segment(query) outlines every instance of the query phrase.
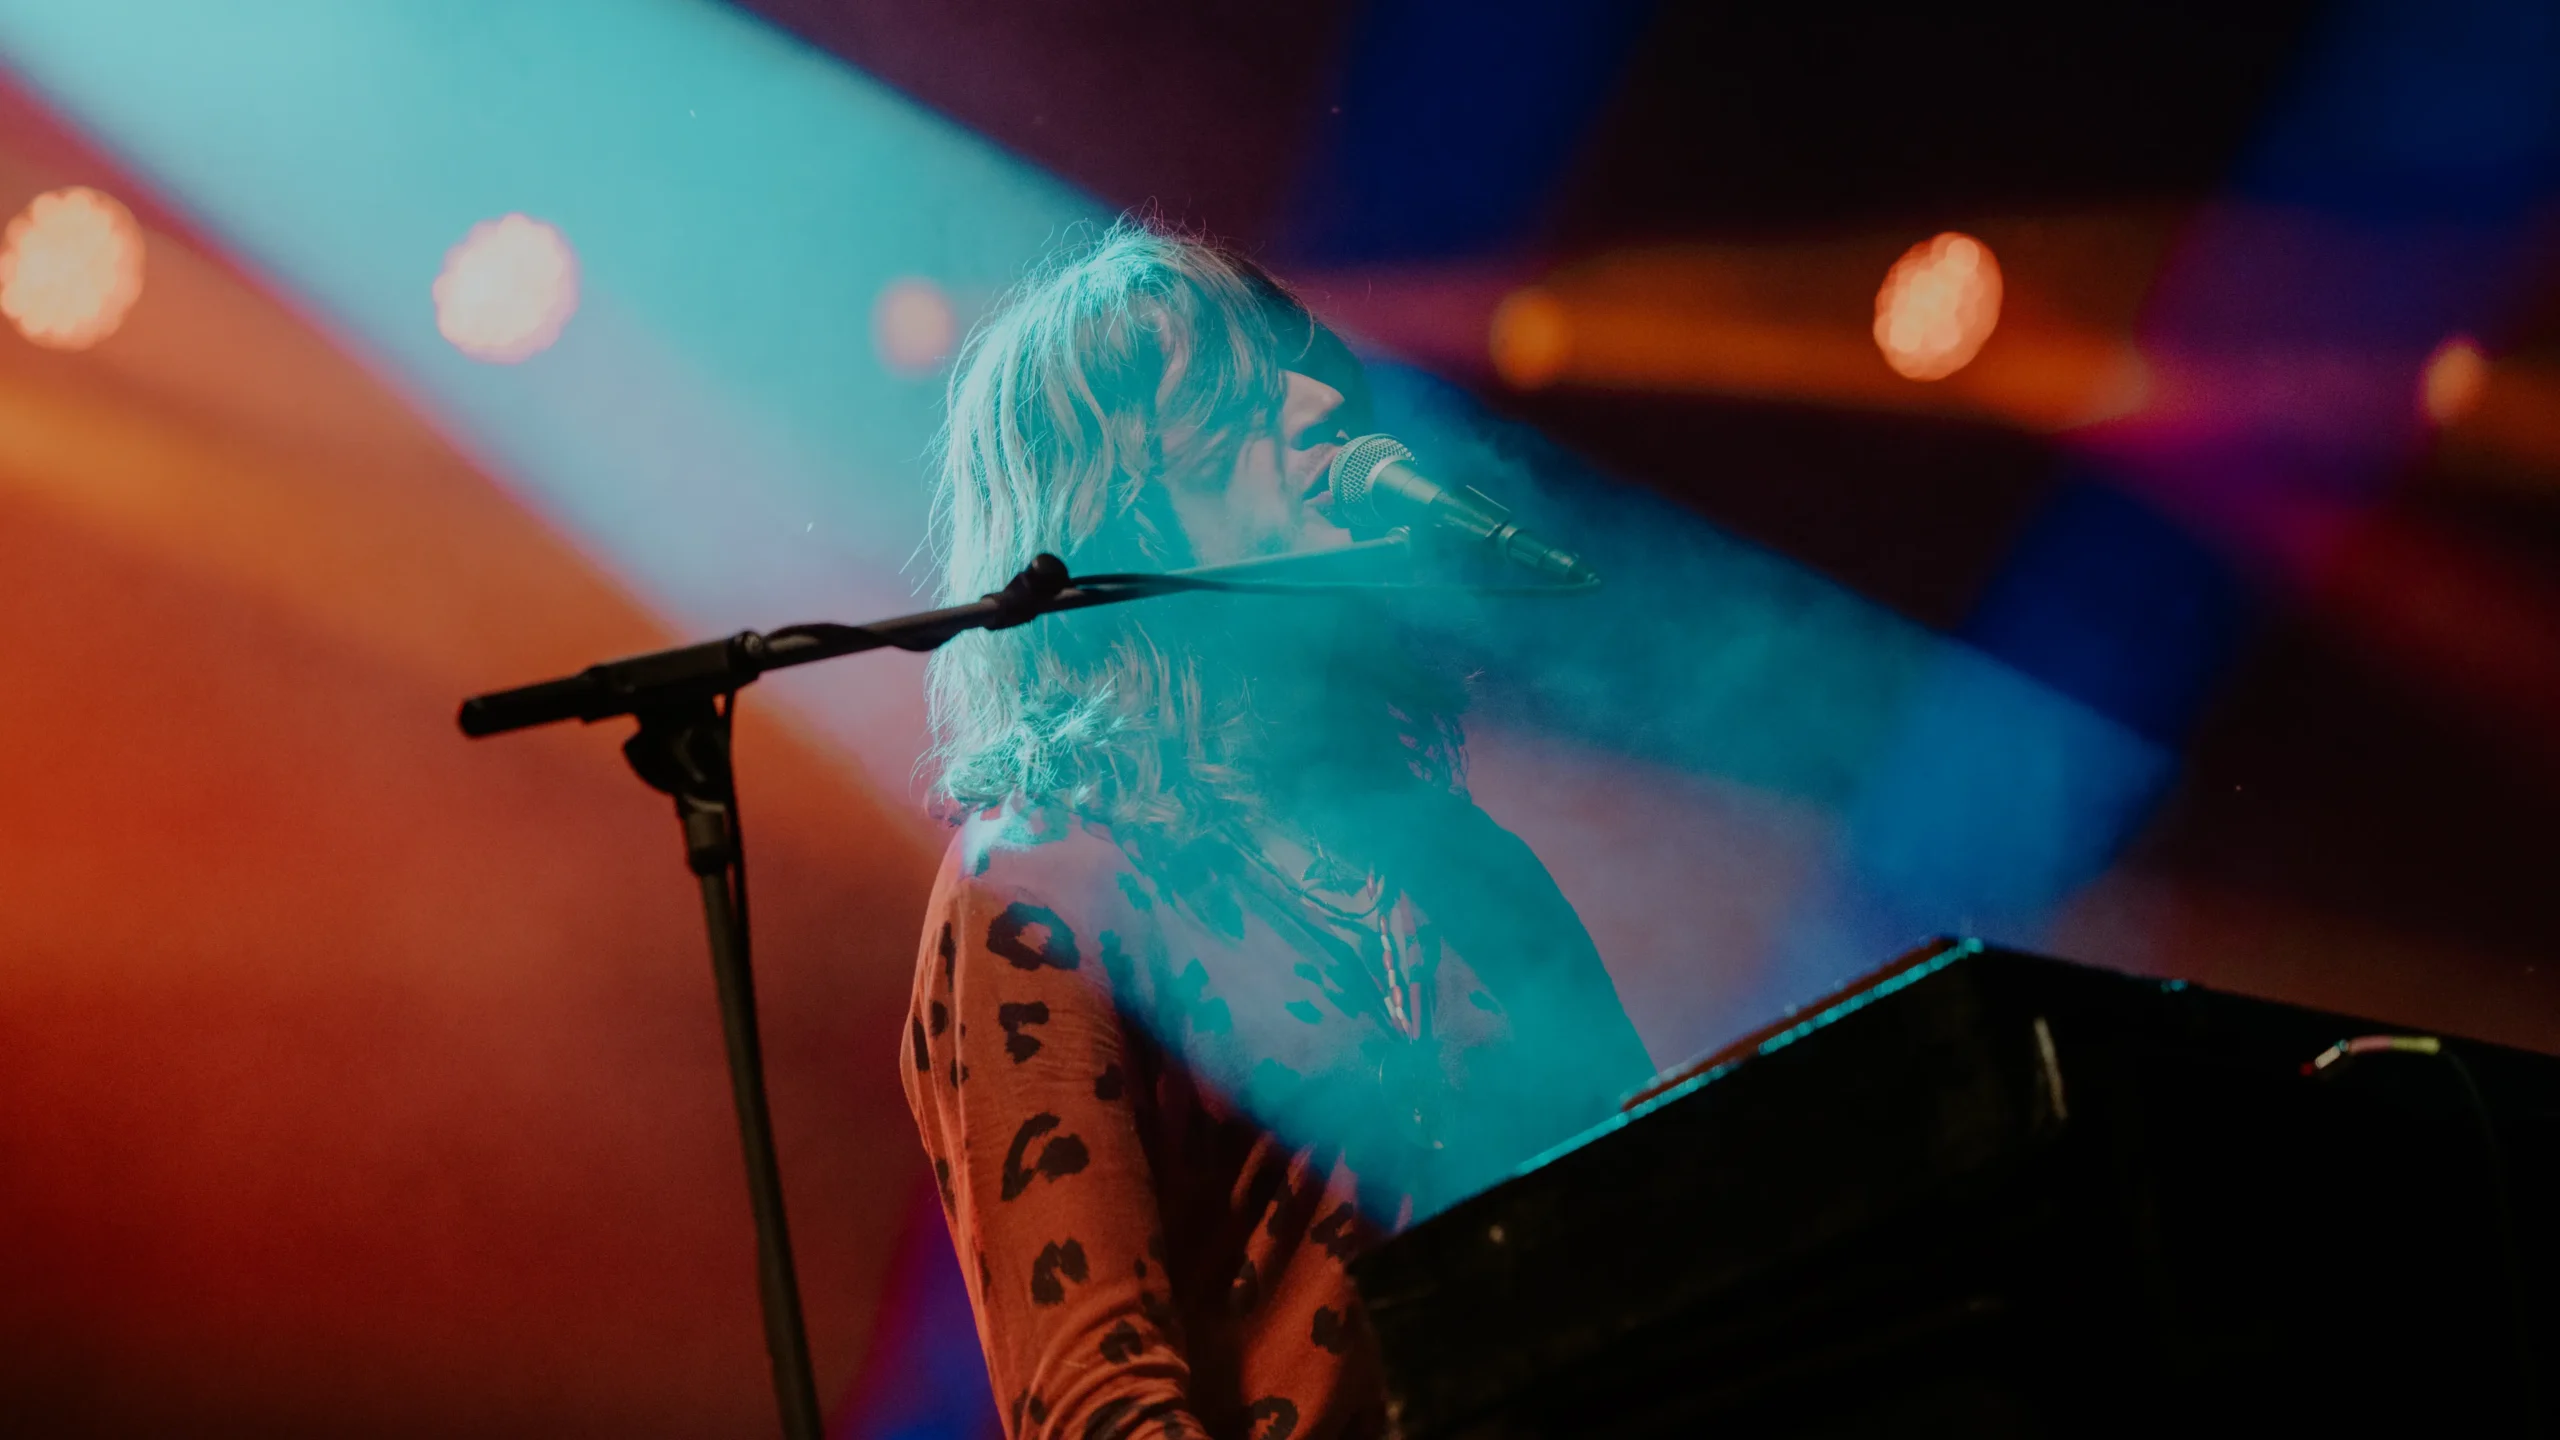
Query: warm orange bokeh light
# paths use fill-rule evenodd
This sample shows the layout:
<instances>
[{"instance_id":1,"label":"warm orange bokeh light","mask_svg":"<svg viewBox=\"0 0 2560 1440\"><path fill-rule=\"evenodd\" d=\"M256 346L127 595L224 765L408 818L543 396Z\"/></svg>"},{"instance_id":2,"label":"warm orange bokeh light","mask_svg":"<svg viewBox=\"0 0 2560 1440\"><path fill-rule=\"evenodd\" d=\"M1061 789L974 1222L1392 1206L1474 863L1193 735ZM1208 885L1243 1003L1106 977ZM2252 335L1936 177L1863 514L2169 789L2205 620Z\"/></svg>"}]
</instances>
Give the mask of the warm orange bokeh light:
<instances>
[{"instance_id":1,"label":"warm orange bokeh light","mask_svg":"<svg viewBox=\"0 0 2560 1440\"><path fill-rule=\"evenodd\" d=\"M555 227L517 212L475 225L446 255L444 267L432 286L439 332L467 356L492 363L518 363L550 347L557 339L578 305L578 266L574 251Z\"/></svg>"},{"instance_id":2,"label":"warm orange bokeh light","mask_svg":"<svg viewBox=\"0 0 2560 1440\"><path fill-rule=\"evenodd\" d=\"M1562 373L1570 352L1571 328L1569 312L1561 301L1544 289L1530 288L1514 292L1499 305L1490 324L1489 354L1497 374L1514 388L1533 389L1548 385Z\"/></svg>"},{"instance_id":3,"label":"warm orange bokeh light","mask_svg":"<svg viewBox=\"0 0 2560 1440\"><path fill-rule=\"evenodd\" d=\"M2422 368L2419 395L2422 412L2435 425L2450 425L2469 415L2478 405L2489 383L2489 362L2476 343L2466 336L2454 336L2437 347Z\"/></svg>"},{"instance_id":4,"label":"warm orange bokeh light","mask_svg":"<svg viewBox=\"0 0 2560 1440\"><path fill-rule=\"evenodd\" d=\"M1997 325L2002 293L2000 270L1988 247L1971 236L1949 231L1911 248L1891 268L1877 296L1874 338L1888 364L1900 375L1916 380L1937 380L1956 373L1976 356Z\"/></svg>"},{"instance_id":5,"label":"warm orange bokeh light","mask_svg":"<svg viewBox=\"0 0 2560 1440\"><path fill-rule=\"evenodd\" d=\"M958 321L950 300L936 283L917 276L893 281L880 292L873 311L874 344L883 363L899 375L922 376L936 372L953 351L958 339Z\"/></svg>"},{"instance_id":6,"label":"warm orange bokeh light","mask_svg":"<svg viewBox=\"0 0 2560 1440\"><path fill-rule=\"evenodd\" d=\"M109 195L83 187L71 187L40 194L8 226L0 250L0 309L28 340L47 347L75 350L95 344L115 332L139 297L143 285L144 237L131 212Z\"/></svg>"}]
</instances>

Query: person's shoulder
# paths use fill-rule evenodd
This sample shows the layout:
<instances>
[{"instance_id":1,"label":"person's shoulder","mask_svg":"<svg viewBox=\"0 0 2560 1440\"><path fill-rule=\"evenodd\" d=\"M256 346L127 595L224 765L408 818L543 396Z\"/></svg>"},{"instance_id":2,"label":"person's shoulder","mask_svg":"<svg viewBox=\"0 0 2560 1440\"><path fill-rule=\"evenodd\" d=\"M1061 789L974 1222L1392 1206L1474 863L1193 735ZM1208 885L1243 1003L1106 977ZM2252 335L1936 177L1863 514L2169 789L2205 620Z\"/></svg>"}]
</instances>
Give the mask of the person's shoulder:
<instances>
[{"instance_id":1,"label":"person's shoulder","mask_svg":"<svg viewBox=\"0 0 2560 1440\"><path fill-rule=\"evenodd\" d=\"M945 869L955 886L987 891L1024 887L1057 891L1064 898L1097 884L1110 885L1114 876L1132 867L1107 826L1061 806L1014 803L983 808L966 816L957 827L945 859Z\"/></svg>"},{"instance_id":2,"label":"person's shoulder","mask_svg":"<svg viewBox=\"0 0 2560 1440\"><path fill-rule=\"evenodd\" d=\"M998 955L1015 964L1032 963L1073 970L1107 936L1144 923L1154 901L1153 891L1104 824L1058 806L1031 806L1016 803L975 812L959 825L944 860L932 905L937 915L967 938L969 950Z\"/></svg>"}]
</instances>

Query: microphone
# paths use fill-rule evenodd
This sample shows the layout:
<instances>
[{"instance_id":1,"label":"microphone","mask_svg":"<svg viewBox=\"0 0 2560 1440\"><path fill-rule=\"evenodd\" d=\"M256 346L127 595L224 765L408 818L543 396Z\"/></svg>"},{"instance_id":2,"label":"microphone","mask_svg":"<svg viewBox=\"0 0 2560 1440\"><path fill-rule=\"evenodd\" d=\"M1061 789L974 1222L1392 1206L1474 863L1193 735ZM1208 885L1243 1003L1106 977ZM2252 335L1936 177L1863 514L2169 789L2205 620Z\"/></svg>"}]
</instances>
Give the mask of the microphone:
<instances>
[{"instance_id":1,"label":"microphone","mask_svg":"<svg viewBox=\"0 0 2560 1440\"><path fill-rule=\"evenodd\" d=\"M1333 517L1347 528L1386 528L1400 524L1432 526L1458 532L1482 543L1507 561L1569 582L1596 584L1599 577L1578 555L1555 546L1510 521L1508 509L1470 487L1447 488L1422 473L1408 447L1386 434L1373 434L1352 441L1338 454L1329 471Z\"/></svg>"}]
</instances>

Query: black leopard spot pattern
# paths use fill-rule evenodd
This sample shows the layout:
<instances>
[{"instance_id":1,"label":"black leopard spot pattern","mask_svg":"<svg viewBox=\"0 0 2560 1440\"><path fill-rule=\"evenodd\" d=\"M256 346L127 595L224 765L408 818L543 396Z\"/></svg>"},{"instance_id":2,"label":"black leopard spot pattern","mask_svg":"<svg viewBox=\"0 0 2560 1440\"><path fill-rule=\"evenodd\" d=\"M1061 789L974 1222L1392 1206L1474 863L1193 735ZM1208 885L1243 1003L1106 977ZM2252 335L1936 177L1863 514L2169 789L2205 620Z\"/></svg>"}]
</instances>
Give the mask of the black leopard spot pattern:
<instances>
[{"instance_id":1,"label":"black leopard spot pattern","mask_svg":"<svg viewBox=\"0 0 2560 1440\"><path fill-rule=\"evenodd\" d=\"M1072 972L1081 966L1074 933L1053 910L1022 902L1014 902L994 919L987 934L987 949L1007 960L1016 969L1034 972L1043 966ZM1036 943L1029 937L1034 929L1042 933Z\"/></svg>"},{"instance_id":2,"label":"black leopard spot pattern","mask_svg":"<svg viewBox=\"0 0 2560 1440\"><path fill-rule=\"evenodd\" d=\"M1142 912L1152 910L1154 902L1146 887L1145 882L1133 873L1123 871L1115 876L1115 882L1124 897L1133 908Z\"/></svg>"},{"instance_id":3,"label":"black leopard spot pattern","mask_svg":"<svg viewBox=\"0 0 2560 1440\"><path fill-rule=\"evenodd\" d=\"M1099 1346L1101 1357L1106 1363L1122 1364L1136 1357L1144 1348L1144 1340L1137 1328L1124 1319L1115 1324L1103 1337Z\"/></svg>"},{"instance_id":4,"label":"black leopard spot pattern","mask_svg":"<svg viewBox=\"0 0 2560 1440\"><path fill-rule=\"evenodd\" d=\"M1309 1238L1323 1247L1328 1255L1338 1262L1348 1263L1358 1248L1359 1240L1355 1230L1356 1208L1347 1201L1315 1223L1308 1231Z\"/></svg>"},{"instance_id":5,"label":"black leopard spot pattern","mask_svg":"<svg viewBox=\"0 0 2560 1440\"><path fill-rule=\"evenodd\" d=\"M1001 1174L1000 1199L1011 1202L1027 1190L1036 1176L1053 1180L1082 1172L1089 1162L1089 1153L1080 1137L1070 1134L1060 1135L1044 1144L1037 1159L1026 1169L1023 1158L1031 1143L1061 1125L1059 1116L1045 1112L1026 1118L1012 1139Z\"/></svg>"},{"instance_id":6,"label":"black leopard spot pattern","mask_svg":"<svg viewBox=\"0 0 2560 1440\"><path fill-rule=\"evenodd\" d=\"M1031 1270L1030 1293L1035 1306L1054 1306L1064 1302L1066 1283L1083 1284L1089 1277L1087 1256L1078 1240L1069 1240L1047 1244L1034 1262Z\"/></svg>"},{"instance_id":7,"label":"black leopard spot pattern","mask_svg":"<svg viewBox=\"0 0 2560 1440\"><path fill-rule=\"evenodd\" d=\"M1343 1316L1329 1307L1320 1307L1314 1312L1311 1336L1312 1344L1336 1355L1346 1354L1349 1347L1349 1332Z\"/></svg>"},{"instance_id":8,"label":"black leopard spot pattern","mask_svg":"<svg viewBox=\"0 0 2560 1440\"><path fill-rule=\"evenodd\" d=\"M929 1073L931 1068L930 1061L927 1051L928 1039L922 1019L911 1016L911 1041L914 1063L919 1073Z\"/></svg>"},{"instance_id":9,"label":"black leopard spot pattern","mask_svg":"<svg viewBox=\"0 0 2560 1440\"><path fill-rule=\"evenodd\" d=\"M1297 1408L1292 1401L1280 1396L1270 1396L1256 1401L1244 1410L1245 1432L1252 1440L1286 1440L1293 1434L1299 1419ZM1265 1422L1269 1427L1256 1429Z\"/></svg>"},{"instance_id":10,"label":"black leopard spot pattern","mask_svg":"<svg viewBox=\"0 0 2560 1440\"><path fill-rule=\"evenodd\" d=\"M1272 1239L1286 1243L1293 1243L1306 1236L1322 1209L1326 1196L1324 1181L1319 1177L1304 1185L1282 1190L1272 1202L1265 1225L1266 1232Z\"/></svg>"},{"instance_id":11,"label":"black leopard spot pattern","mask_svg":"<svg viewBox=\"0 0 2560 1440\"><path fill-rule=\"evenodd\" d=\"M1126 1091L1123 1073L1117 1063L1106 1067L1096 1079L1094 1089L1095 1098L1106 1101L1118 1101Z\"/></svg>"},{"instance_id":12,"label":"black leopard spot pattern","mask_svg":"<svg viewBox=\"0 0 2560 1440\"><path fill-rule=\"evenodd\" d=\"M1005 1049L1014 1064L1020 1064L1038 1053L1042 1047L1041 1039L1023 1032L1027 1026L1047 1024L1050 1018L1049 1008L1045 1002L1034 1001L1025 1003L1000 1003L998 1014L999 1024L1006 1034Z\"/></svg>"}]
</instances>

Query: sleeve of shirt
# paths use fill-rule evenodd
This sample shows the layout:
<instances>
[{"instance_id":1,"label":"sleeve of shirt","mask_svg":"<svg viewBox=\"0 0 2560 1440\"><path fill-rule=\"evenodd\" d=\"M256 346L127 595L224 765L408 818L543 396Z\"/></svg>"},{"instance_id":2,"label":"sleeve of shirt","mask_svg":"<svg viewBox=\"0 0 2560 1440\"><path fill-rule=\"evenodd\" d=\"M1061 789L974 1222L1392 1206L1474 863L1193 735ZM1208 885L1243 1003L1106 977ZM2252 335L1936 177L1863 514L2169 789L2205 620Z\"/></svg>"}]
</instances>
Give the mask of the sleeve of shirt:
<instances>
[{"instance_id":1,"label":"sleeve of shirt","mask_svg":"<svg viewBox=\"0 0 2560 1440\"><path fill-rule=\"evenodd\" d=\"M1164 1263L1158 1192L1132 1106L1137 1083L1100 951L1120 939L1101 930L1117 918L1091 895L1037 893L998 874L968 874L956 846L929 909L906 1043L905 1086L935 1171L957 1254L969 1281L981 1340L1008 1437L1059 1436L1082 1440L1203 1436L1186 1397L1190 1375Z\"/></svg>"}]
</instances>

